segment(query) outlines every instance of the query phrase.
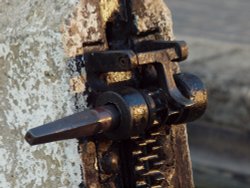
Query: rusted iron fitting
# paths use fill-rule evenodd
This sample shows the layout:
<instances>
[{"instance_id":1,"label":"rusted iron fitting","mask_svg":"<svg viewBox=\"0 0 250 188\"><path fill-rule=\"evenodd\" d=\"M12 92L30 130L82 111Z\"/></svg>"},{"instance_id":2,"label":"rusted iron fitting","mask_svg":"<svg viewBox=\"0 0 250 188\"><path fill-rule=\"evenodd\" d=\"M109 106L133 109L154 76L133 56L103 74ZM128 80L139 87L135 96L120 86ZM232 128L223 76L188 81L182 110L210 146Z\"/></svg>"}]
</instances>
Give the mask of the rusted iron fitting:
<instances>
[{"instance_id":1,"label":"rusted iron fitting","mask_svg":"<svg viewBox=\"0 0 250 188\"><path fill-rule=\"evenodd\" d=\"M83 55L88 76L88 85L93 89L92 98L93 109L87 110L41 126L28 131L25 138L32 145L67 139L93 136L97 134L103 134L109 138L115 140L129 139L130 137L138 135L151 128L155 123L165 125L178 124L193 121L200 117L204 112L206 107L207 99L206 89L200 79L192 74L182 73L173 73L175 62L185 60L188 54L186 42L180 41L173 41L169 42L163 41L145 41L135 45L134 50L113 50L101 52L95 52ZM103 75L110 72L120 72L122 71L130 71L133 76L128 80L115 83L109 83L103 79Z\"/></svg>"}]
</instances>

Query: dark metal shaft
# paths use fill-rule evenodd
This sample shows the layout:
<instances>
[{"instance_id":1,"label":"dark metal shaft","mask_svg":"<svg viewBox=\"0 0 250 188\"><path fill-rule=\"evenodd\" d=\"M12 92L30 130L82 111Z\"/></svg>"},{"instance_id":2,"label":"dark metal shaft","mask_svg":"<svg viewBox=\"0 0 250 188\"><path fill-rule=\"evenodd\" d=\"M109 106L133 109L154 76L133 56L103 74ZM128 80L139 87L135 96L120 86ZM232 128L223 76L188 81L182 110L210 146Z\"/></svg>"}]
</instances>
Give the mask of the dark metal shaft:
<instances>
[{"instance_id":1,"label":"dark metal shaft","mask_svg":"<svg viewBox=\"0 0 250 188\"><path fill-rule=\"evenodd\" d=\"M34 145L51 142L61 140L76 138L91 136L97 134L110 130L116 126L119 122L119 118L120 114L119 113L114 106L110 105L105 105L107 106L98 107L94 109L88 110L83 111L55 121L35 128L29 130L26 134L25 139L30 145Z\"/></svg>"}]
</instances>

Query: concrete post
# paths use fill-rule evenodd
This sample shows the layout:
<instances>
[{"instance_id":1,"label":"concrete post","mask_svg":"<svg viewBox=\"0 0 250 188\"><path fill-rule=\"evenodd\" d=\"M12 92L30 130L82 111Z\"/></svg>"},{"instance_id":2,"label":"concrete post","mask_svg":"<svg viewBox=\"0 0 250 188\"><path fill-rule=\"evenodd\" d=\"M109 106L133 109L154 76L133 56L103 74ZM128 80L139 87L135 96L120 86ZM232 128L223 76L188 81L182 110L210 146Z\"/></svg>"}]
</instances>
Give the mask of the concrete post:
<instances>
[{"instance_id":1,"label":"concrete post","mask_svg":"<svg viewBox=\"0 0 250 188\"><path fill-rule=\"evenodd\" d=\"M81 181L80 160L77 149L77 144L76 140L55 143L39 146L31 147L25 142L23 137L28 129L73 113L72 107L74 102L72 96L69 92L69 77L66 70L65 57L61 37L60 29L63 19L72 9L77 2L73 0L49 1L38 1L28 0L5 1L1 1L0 12L0 97L1 104L0 111L0 154L1 158L0 163L0 187L21 187L31 188L38 187L78 187Z\"/></svg>"}]
</instances>

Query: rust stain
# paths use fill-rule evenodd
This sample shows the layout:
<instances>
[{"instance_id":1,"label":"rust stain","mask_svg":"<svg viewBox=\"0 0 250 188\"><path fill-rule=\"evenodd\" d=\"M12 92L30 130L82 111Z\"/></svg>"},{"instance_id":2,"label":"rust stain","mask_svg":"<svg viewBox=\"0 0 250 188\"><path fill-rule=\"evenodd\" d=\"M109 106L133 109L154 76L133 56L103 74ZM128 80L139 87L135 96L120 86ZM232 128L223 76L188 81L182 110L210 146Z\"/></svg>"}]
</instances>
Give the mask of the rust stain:
<instances>
[{"instance_id":1,"label":"rust stain","mask_svg":"<svg viewBox=\"0 0 250 188\"><path fill-rule=\"evenodd\" d=\"M80 55L86 52L97 50L103 50L107 49L105 30L106 23L115 11L117 11L119 7L118 0L81 0L72 13L68 17L65 21L62 27L63 37L63 41L65 52L69 57L75 57L76 55ZM95 45L83 45L85 44L97 44Z\"/></svg>"},{"instance_id":2,"label":"rust stain","mask_svg":"<svg viewBox=\"0 0 250 188\"><path fill-rule=\"evenodd\" d=\"M77 75L79 76L72 77L70 80L70 89L71 93L81 93L85 91L85 84L86 80L81 76Z\"/></svg>"},{"instance_id":3,"label":"rust stain","mask_svg":"<svg viewBox=\"0 0 250 188\"><path fill-rule=\"evenodd\" d=\"M123 72L110 72L105 75L106 77L106 82L109 84L115 83L123 81L126 81L132 79L132 72L130 71L127 71Z\"/></svg>"},{"instance_id":4,"label":"rust stain","mask_svg":"<svg viewBox=\"0 0 250 188\"><path fill-rule=\"evenodd\" d=\"M118 0L101 0L100 3L100 11L102 19L104 25L104 27L106 23L110 18L115 11L118 11L119 7L119 3Z\"/></svg>"}]
</instances>

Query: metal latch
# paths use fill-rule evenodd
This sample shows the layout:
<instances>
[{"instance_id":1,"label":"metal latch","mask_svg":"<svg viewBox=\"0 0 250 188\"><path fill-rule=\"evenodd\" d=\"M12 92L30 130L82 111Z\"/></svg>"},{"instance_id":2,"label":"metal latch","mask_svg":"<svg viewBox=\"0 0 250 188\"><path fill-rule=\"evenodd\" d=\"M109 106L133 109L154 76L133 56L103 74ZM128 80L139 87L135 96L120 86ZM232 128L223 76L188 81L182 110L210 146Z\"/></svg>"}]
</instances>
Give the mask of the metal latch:
<instances>
[{"instance_id":1,"label":"metal latch","mask_svg":"<svg viewBox=\"0 0 250 188\"><path fill-rule=\"evenodd\" d=\"M203 84L198 77L187 73L173 73L174 66L174 62L178 62L186 59L188 53L186 43L182 41L146 41L136 44L134 50L112 50L101 52L95 52L84 54L83 57L87 73L88 83L93 91L91 95L93 108L32 129L28 131L25 137L27 141L32 145L46 143L60 140L92 136L98 134L103 134L110 139L119 140L128 139L134 136L138 136L151 128L156 124L167 125L185 123L195 120L201 116L205 111L207 99L206 92ZM129 80L121 81L114 83L108 83L107 80L103 79L103 75L112 72L128 72L132 72L132 76ZM96 98L95 102L92 98Z\"/></svg>"},{"instance_id":2,"label":"metal latch","mask_svg":"<svg viewBox=\"0 0 250 188\"><path fill-rule=\"evenodd\" d=\"M80 68L85 68L87 75L86 89L89 109L83 111L53 122L29 130L25 137L28 143L33 145L74 138L78 138L80 145L80 151L82 156L85 180L84 187L107 187L132 188L137 187L146 188L150 187L159 188L169 185L168 174L174 165L174 159L170 157L180 152L175 152L167 144L174 143L175 138L169 136L173 126L178 126L183 123L194 121L204 113L207 101L206 89L200 79L194 75L180 72L178 63L186 59L188 55L187 44L183 41L168 41L160 40L163 35L159 26L153 26L142 32L137 29L136 18L133 11L141 8L137 1L121 0L119 8L105 24L106 35L104 39L107 50L85 53L75 58L75 61ZM178 136L178 145L183 143ZM178 157L184 160L185 157Z\"/></svg>"}]
</instances>

